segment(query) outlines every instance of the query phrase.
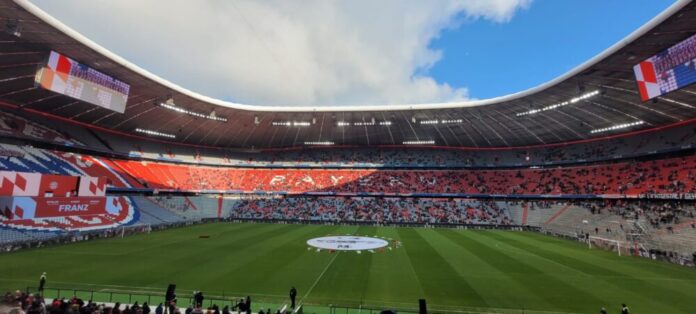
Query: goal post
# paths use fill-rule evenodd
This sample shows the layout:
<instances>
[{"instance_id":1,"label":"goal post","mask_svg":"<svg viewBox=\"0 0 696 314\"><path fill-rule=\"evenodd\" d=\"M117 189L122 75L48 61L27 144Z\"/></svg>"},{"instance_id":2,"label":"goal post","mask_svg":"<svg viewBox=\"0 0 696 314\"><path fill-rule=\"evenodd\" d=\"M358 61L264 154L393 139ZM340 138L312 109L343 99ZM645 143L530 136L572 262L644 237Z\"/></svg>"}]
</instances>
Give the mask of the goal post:
<instances>
[{"instance_id":1,"label":"goal post","mask_svg":"<svg viewBox=\"0 0 696 314\"><path fill-rule=\"evenodd\" d=\"M618 255L621 256L621 250L622 248L620 240L610 239L594 236L590 236L587 241L588 246L591 250L594 246L594 248L598 248L617 252Z\"/></svg>"}]
</instances>

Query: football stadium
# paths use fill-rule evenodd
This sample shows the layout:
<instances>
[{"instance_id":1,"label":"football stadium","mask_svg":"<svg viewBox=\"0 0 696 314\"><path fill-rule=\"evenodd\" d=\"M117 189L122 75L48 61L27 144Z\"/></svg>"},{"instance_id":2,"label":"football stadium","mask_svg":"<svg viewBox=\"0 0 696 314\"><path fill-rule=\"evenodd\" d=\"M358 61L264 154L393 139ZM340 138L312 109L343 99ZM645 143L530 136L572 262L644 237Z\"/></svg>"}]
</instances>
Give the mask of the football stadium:
<instances>
[{"instance_id":1,"label":"football stadium","mask_svg":"<svg viewBox=\"0 0 696 314\"><path fill-rule=\"evenodd\" d=\"M676 0L617 42L550 81L522 91L492 98L385 104L313 105L253 104L208 96L173 82L109 50L28 0L0 0L0 191L0 313L279 313L361 314L371 313L696 313L696 1Z\"/></svg>"}]
</instances>

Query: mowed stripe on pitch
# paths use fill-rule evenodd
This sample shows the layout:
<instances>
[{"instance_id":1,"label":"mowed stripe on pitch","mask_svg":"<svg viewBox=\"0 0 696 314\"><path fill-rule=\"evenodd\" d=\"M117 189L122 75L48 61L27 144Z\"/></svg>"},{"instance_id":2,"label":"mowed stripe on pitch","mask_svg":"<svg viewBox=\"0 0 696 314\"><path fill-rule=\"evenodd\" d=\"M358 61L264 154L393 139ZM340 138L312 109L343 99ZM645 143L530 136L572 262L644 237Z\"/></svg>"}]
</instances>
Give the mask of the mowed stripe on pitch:
<instances>
[{"instance_id":1,"label":"mowed stripe on pitch","mask_svg":"<svg viewBox=\"0 0 696 314\"><path fill-rule=\"evenodd\" d=\"M187 234L196 228L185 228L132 236L121 239L108 239L84 242L61 246L55 248L69 251L75 249L83 251L112 252L118 254L114 256L95 255L90 257L85 256L68 258L58 258L42 249L14 253L2 257L9 259L7 275L29 280L35 280L35 274L27 271L32 269L36 272L47 271L50 275L52 280L59 282L80 282L114 284L132 286L148 286L155 279L161 279L169 274L168 268L173 267L171 261L181 255L193 254L197 253L197 247L185 244L192 240L197 240L197 234L193 235ZM265 229L250 228L245 226L241 229L248 229L250 234L260 232ZM185 270L192 268L188 265L179 265ZM70 287L58 286L62 288L81 288L79 287ZM176 248L188 248L180 251ZM140 250L147 246L147 251Z\"/></svg>"},{"instance_id":2,"label":"mowed stripe on pitch","mask_svg":"<svg viewBox=\"0 0 696 314\"><path fill-rule=\"evenodd\" d=\"M132 277L144 277L150 280L137 285L146 285L151 286L158 285L165 286L174 279L182 288L190 290L206 289L217 293L223 291L233 283L239 280L233 276L228 276L229 270L237 267L246 260L243 253L250 249L255 243L259 243L258 239L273 239L281 236L292 229L285 225L261 225L245 232L228 233L217 239L198 239L199 233L207 230L197 230L186 235L191 239L175 248L165 246L160 251L159 255L155 255L155 259L147 269L142 269L136 274L130 271ZM265 250L264 246L256 246L256 251ZM210 276L217 278L216 282L210 283Z\"/></svg>"},{"instance_id":3,"label":"mowed stripe on pitch","mask_svg":"<svg viewBox=\"0 0 696 314\"><path fill-rule=\"evenodd\" d=\"M495 242L485 235L492 231L470 231L466 232L457 232L461 237L468 240L461 243L467 247L494 266L507 273L524 285L537 296L542 296L546 302L552 304L557 309L562 309L566 311L586 312L611 302L592 292L591 287L580 285L576 282L570 282L563 278L558 278L555 274L562 274L565 270L562 266L551 263L544 259L505 243ZM539 305L529 303L523 308L534 309Z\"/></svg>"},{"instance_id":4,"label":"mowed stripe on pitch","mask_svg":"<svg viewBox=\"0 0 696 314\"><path fill-rule=\"evenodd\" d=\"M295 286L298 290L298 300L306 294L317 279L321 280L321 274L331 262L332 256L326 252L317 252L314 250L307 250L308 247L306 241L311 238L320 237L339 232L342 228L338 226L323 226L315 229L310 233L304 234L300 237L296 237L290 242L288 246L274 251L275 254L265 257L267 260L264 265L258 265L258 270L249 270L251 274L261 273L259 279L263 280L263 284L268 288L263 291L269 291L275 294L286 295L291 286Z\"/></svg>"},{"instance_id":5,"label":"mowed stripe on pitch","mask_svg":"<svg viewBox=\"0 0 696 314\"><path fill-rule=\"evenodd\" d=\"M406 228L397 230L404 243L404 248L416 272L418 278L418 282L426 294L427 299L432 303L445 305L458 304L475 307L488 307L489 305L485 300L463 277L459 276L458 272L426 241L421 233L425 229L415 229Z\"/></svg>"},{"instance_id":6,"label":"mowed stripe on pitch","mask_svg":"<svg viewBox=\"0 0 696 314\"><path fill-rule=\"evenodd\" d=\"M692 309L692 296L684 292L694 288L693 284L686 290L675 289L672 284L685 282L662 282L638 277L639 273L630 273L623 267L622 262L629 261L631 257L618 258L614 263L601 265L592 263L593 256L605 252L588 250L576 251L571 256L567 251L530 238L513 234L497 233L491 235L511 242L516 246L527 250L541 256L554 260L567 266L587 273L594 278L597 284L593 285L603 288L608 295L615 295L617 299L636 300L636 302L644 303L667 309L673 309L687 312ZM612 269L608 269L607 265L611 265ZM646 291L651 291L647 295ZM668 287L663 286L665 283Z\"/></svg>"},{"instance_id":7,"label":"mowed stripe on pitch","mask_svg":"<svg viewBox=\"0 0 696 314\"><path fill-rule=\"evenodd\" d=\"M378 251L371 256L371 260L369 278L369 283L363 297L364 302L376 307L393 304L394 306L403 307L405 303L414 309L417 305L417 300L424 297L422 288L411 265L405 249L401 247L399 248L385 248L383 252ZM394 228L383 228L377 227L374 234L378 236L389 238L401 241L397 232Z\"/></svg>"},{"instance_id":8,"label":"mowed stripe on pitch","mask_svg":"<svg viewBox=\"0 0 696 314\"><path fill-rule=\"evenodd\" d=\"M638 293L655 288L665 289L674 293L665 293L663 298L641 298L641 301L653 304L667 303L669 307L674 307L674 303L678 303L684 308L693 308L692 298L688 292L696 290L696 273L694 269L660 261L653 261L648 259L635 257L620 257L614 252L599 250L589 250L586 246L575 242L543 235L530 233L522 233L519 240L540 241L548 244L553 250L571 256L581 255L584 261L611 268L631 278L620 281L621 284L626 284L629 288ZM612 280L616 282L620 280Z\"/></svg>"},{"instance_id":9,"label":"mowed stripe on pitch","mask_svg":"<svg viewBox=\"0 0 696 314\"><path fill-rule=\"evenodd\" d=\"M596 313L601 305L613 308L626 301L636 313L668 313L693 312L696 301L688 295L696 289L696 273L691 269L632 257L618 257L610 252L591 250L576 243L531 233L412 228L219 223L192 226L117 239L98 240L0 255L4 271L0 284L5 290L21 288L23 281L32 287L41 271L49 272L49 287L100 289L99 282L105 288L123 290L163 290L169 282L177 283L181 298L187 298L193 289L202 289L208 295L251 295L257 305L266 298L271 302L286 302L289 285L295 285L302 297L316 281L318 283L307 300L324 304L357 304L372 305L376 308L395 307L416 309L418 298L425 297L430 308L461 310L467 307L519 308ZM402 240L404 247L383 253L337 253L308 251L305 242L311 237L345 234L385 235ZM210 235L211 239L199 239L198 235Z\"/></svg>"},{"instance_id":10,"label":"mowed stripe on pitch","mask_svg":"<svg viewBox=\"0 0 696 314\"><path fill-rule=\"evenodd\" d=\"M531 303L539 307L536 309L558 309L545 300L546 291L540 292L527 287L535 280L530 276L516 276L522 271L537 273L536 269L526 267L518 268L519 263L506 256L494 255L483 251L476 245L478 244L460 236L460 231L448 229L437 229L438 238L432 239L440 243L439 248L440 254L444 256L450 264L459 271L460 275L467 278L490 304L496 304L496 307L517 309L529 308ZM493 258L497 259L491 264Z\"/></svg>"},{"instance_id":11,"label":"mowed stripe on pitch","mask_svg":"<svg viewBox=\"0 0 696 314\"><path fill-rule=\"evenodd\" d=\"M333 258L335 253L337 255L331 266L326 271L321 279L314 288L308 297L308 301L319 302L317 301L341 304L359 304L354 300L360 300L366 287L367 278L369 274L369 261L371 257L369 253L361 254L352 251L342 252L338 251L331 254L329 251L313 252L313 254L328 258ZM343 235L350 234L361 235L366 232L365 227L346 226L338 231L335 235ZM325 267L317 265L317 269L322 271Z\"/></svg>"},{"instance_id":12,"label":"mowed stripe on pitch","mask_svg":"<svg viewBox=\"0 0 696 314\"><path fill-rule=\"evenodd\" d=\"M272 282L268 280L277 273L282 271L282 265L306 253L305 238L313 234L324 233L323 228L318 226L313 226L309 228L294 228L285 224L285 227L264 237L257 238L250 241L245 241L244 245L232 250L224 248L218 248L217 252L221 250L228 250L228 256L225 260L217 258L213 255L208 261L201 264L201 269L219 269L219 271L201 273L197 279L204 286L226 286L233 291L263 294L285 294L290 287L285 281L277 282ZM287 272L285 278L292 278L296 285L306 285L310 280L309 276L297 277L291 272ZM249 287L244 290L240 287Z\"/></svg>"},{"instance_id":13,"label":"mowed stripe on pitch","mask_svg":"<svg viewBox=\"0 0 696 314\"><path fill-rule=\"evenodd\" d=\"M664 309L669 309L675 312L680 312L684 310L671 304L660 301L660 298L646 298L645 292L651 289L647 286L641 284L634 286L630 283L636 284L635 279L624 276L608 276L600 271L595 271L595 274L588 274L587 271L599 266L592 266L582 260L591 252L587 251L572 258L560 254L546 249L547 246L542 242L529 245L517 240L516 234L509 235L498 232L490 232L485 235L494 238L500 241L504 241L513 246L563 266L576 272L583 274L582 276L574 275L566 276L561 273L553 273L553 275L569 282L574 282L578 287L585 288L589 287L591 292L604 298L606 303L595 303L595 307L631 301L634 305L642 307L650 307ZM655 296L662 294L658 290ZM612 265L616 266L619 264L615 263Z\"/></svg>"},{"instance_id":14,"label":"mowed stripe on pitch","mask_svg":"<svg viewBox=\"0 0 696 314\"><path fill-rule=\"evenodd\" d=\"M600 250L593 250L593 254L585 254L588 258L597 263L604 264L620 261L622 266L616 271L624 271L631 275L635 276L637 272L642 277L660 280L667 278L671 280L675 279L696 281L696 272L691 268L678 266L670 263L658 262L643 258L625 258L617 256L615 252ZM571 254L581 253L585 253L589 250L586 244L536 233L527 232L519 233L520 240L529 239L530 241L543 242L553 247L553 249Z\"/></svg>"}]
</instances>

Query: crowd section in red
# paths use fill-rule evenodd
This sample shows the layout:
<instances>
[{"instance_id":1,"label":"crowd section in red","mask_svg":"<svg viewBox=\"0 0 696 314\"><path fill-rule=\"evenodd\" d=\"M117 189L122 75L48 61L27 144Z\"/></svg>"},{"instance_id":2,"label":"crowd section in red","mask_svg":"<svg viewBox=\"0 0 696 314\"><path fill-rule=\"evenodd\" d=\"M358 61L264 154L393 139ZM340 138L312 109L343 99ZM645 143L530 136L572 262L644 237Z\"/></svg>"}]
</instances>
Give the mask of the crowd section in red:
<instances>
[{"instance_id":1,"label":"crowd section in red","mask_svg":"<svg viewBox=\"0 0 696 314\"><path fill-rule=\"evenodd\" d=\"M689 149L696 140L696 124L688 124L644 134L589 143L541 148L493 151L421 150L376 150L350 149L291 151L279 151L260 154L218 157L214 152L193 152L180 147L176 149L160 147L156 150L162 155L185 162L153 161L99 157L62 151L52 151L10 144L0 144L0 170L66 175L83 175L106 178L108 185L123 188L131 187L182 190L203 190L252 192L257 191L299 193L312 192L351 193L434 193L533 195L569 195L603 194L630 195L661 193L696 193L696 156L690 156L652 161L609 163L551 168L507 170L501 168L473 170L456 169L427 170L422 167L448 165L467 166L516 164L530 162L559 162L655 152L665 148ZM96 146L100 142L83 130L62 126L59 131L15 114L1 112L0 117L0 134L63 144ZM342 167L358 164L413 166L416 170L388 170L377 166L346 170L321 168L334 163L340 163ZM116 152L128 153L127 143L133 144L117 136L102 137ZM219 160L225 167L195 164L204 159ZM143 141L140 150L151 151L158 146ZM243 162L260 168L243 168L235 165ZM307 163L311 168L294 169L290 167ZM267 168L281 163L285 168ZM194 157L191 162L186 161L189 155Z\"/></svg>"},{"instance_id":2,"label":"crowd section in red","mask_svg":"<svg viewBox=\"0 0 696 314\"><path fill-rule=\"evenodd\" d=\"M443 193L536 195L545 194L606 194L629 195L664 193L696 193L696 155L662 160L544 169L480 170L361 170L321 169L261 169L210 167L127 160L112 160L107 162L123 173L136 186L161 189L190 190L217 190L250 192L257 191L287 192L292 193L317 192L356 193Z\"/></svg>"},{"instance_id":3,"label":"crowd section in red","mask_svg":"<svg viewBox=\"0 0 696 314\"><path fill-rule=\"evenodd\" d=\"M145 188L198 191L203 190L238 192L252 192L256 191L298 193L313 192L346 193L434 193L533 195L572 195L605 194L628 195L667 193L696 193L696 156L691 155L646 161L632 161L560 167L512 169L458 169L440 170L416 169L400 170L392 169L260 168L218 167L179 163L158 162L139 160L110 158L6 144L0 144L0 149L11 153L0 157L0 170L49 174L98 177L104 177L108 186L123 188Z\"/></svg>"}]
</instances>

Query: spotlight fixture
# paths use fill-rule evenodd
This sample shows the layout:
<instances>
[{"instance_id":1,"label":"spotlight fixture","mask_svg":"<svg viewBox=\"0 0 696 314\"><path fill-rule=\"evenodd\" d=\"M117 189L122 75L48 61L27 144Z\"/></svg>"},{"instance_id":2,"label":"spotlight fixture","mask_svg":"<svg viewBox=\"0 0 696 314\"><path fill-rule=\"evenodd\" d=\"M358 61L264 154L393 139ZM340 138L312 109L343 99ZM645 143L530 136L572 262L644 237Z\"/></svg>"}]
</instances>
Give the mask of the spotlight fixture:
<instances>
[{"instance_id":1,"label":"spotlight fixture","mask_svg":"<svg viewBox=\"0 0 696 314\"><path fill-rule=\"evenodd\" d=\"M597 129L591 130L590 132L591 134L600 133L611 131L628 128L644 124L644 121L640 120L634 122L615 125L608 127Z\"/></svg>"},{"instance_id":2,"label":"spotlight fixture","mask_svg":"<svg viewBox=\"0 0 696 314\"><path fill-rule=\"evenodd\" d=\"M403 144L406 145L434 145L436 141L432 140L417 140L415 141L404 141Z\"/></svg>"}]
</instances>

